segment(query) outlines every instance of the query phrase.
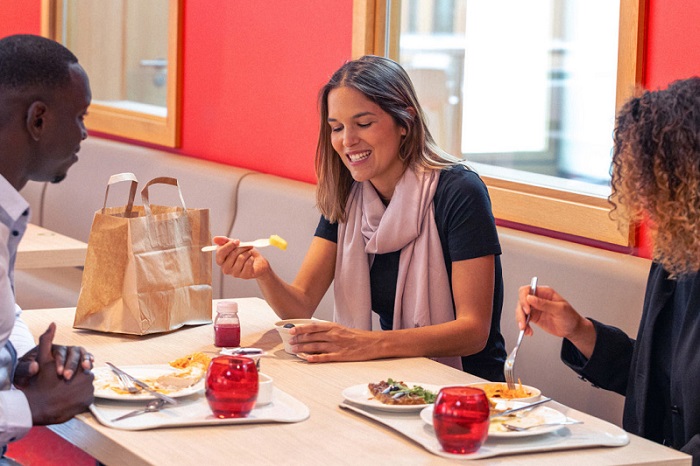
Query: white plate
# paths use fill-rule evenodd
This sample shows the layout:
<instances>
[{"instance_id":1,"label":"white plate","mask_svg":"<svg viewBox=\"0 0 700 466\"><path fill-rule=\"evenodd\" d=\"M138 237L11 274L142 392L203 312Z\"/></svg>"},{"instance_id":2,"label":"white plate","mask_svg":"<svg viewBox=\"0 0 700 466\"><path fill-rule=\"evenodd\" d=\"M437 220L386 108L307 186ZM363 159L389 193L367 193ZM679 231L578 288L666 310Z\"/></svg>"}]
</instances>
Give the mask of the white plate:
<instances>
[{"instance_id":1,"label":"white plate","mask_svg":"<svg viewBox=\"0 0 700 466\"><path fill-rule=\"evenodd\" d=\"M267 423L274 422L290 423L303 421L309 417L309 408L297 399L273 386L272 399L270 403L261 406L257 405L246 418L238 418L220 419L213 416L211 410L203 393L182 399L178 405L168 405L157 412L132 417L117 421L112 420L134 409L133 405L118 402L111 400L96 400L89 408L100 423L112 428L126 430L141 430L168 427L194 426L205 425L211 426L233 424Z\"/></svg>"},{"instance_id":2,"label":"white plate","mask_svg":"<svg viewBox=\"0 0 700 466\"><path fill-rule=\"evenodd\" d=\"M391 405L382 403L376 399L370 391L367 384L359 384L346 388L342 393L343 397L348 401L356 404L375 409L384 411L401 412L413 412L421 410L428 406L433 406L429 404L405 405ZM405 382L408 387L412 387L418 385L437 394L441 387L436 385L414 382Z\"/></svg>"},{"instance_id":3,"label":"white plate","mask_svg":"<svg viewBox=\"0 0 700 466\"><path fill-rule=\"evenodd\" d=\"M105 366L92 369L95 377L93 384L95 388L94 395L97 398L125 401L134 401L149 400L154 398L154 396L144 391L134 394L124 394L116 392L109 387L120 387L118 380L116 376L109 367ZM118 367L134 377L143 381L152 380L169 373L177 372L179 370L167 364L156 365L120 366ZM204 389L204 378L194 385L164 394L174 398L182 397L194 394Z\"/></svg>"},{"instance_id":4,"label":"white plate","mask_svg":"<svg viewBox=\"0 0 700 466\"><path fill-rule=\"evenodd\" d=\"M553 432L566 426L549 426L537 427L520 432L508 430L501 425L505 422L510 424L524 426L537 424L565 422L567 419L566 415L554 409L544 406L539 406L522 414L518 413L513 413L516 417L493 418L489 427L489 437L500 438L511 438L535 436ZM420 412L421 419L427 424L433 426L433 405L429 405ZM515 408L529 404L518 402L509 402L508 407Z\"/></svg>"}]
</instances>

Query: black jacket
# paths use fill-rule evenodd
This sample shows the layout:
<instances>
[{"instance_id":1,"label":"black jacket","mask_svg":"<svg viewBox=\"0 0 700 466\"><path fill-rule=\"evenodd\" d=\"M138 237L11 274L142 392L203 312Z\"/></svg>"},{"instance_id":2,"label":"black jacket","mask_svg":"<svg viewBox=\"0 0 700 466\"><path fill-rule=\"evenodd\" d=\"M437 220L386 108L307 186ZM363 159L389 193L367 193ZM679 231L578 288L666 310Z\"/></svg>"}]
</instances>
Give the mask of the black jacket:
<instances>
[{"instance_id":1,"label":"black jacket","mask_svg":"<svg viewBox=\"0 0 700 466\"><path fill-rule=\"evenodd\" d=\"M674 295L676 281L668 279L668 274L658 263L653 263L648 278L643 311L636 342L619 329L593 321L597 334L596 345L589 361L568 340L564 340L560 356L566 364L596 386L616 392L626 396L623 420L623 428L631 433L651 439L651 420L663 419L662 404L658 402L662 395L651 390L651 367L653 343L657 319L667 302ZM657 350L669 355L673 362L670 378L670 395L674 447L693 456L693 466L700 466L700 274L696 274L691 279L691 291L686 314L674 352L672 341L664 341Z\"/></svg>"}]
</instances>

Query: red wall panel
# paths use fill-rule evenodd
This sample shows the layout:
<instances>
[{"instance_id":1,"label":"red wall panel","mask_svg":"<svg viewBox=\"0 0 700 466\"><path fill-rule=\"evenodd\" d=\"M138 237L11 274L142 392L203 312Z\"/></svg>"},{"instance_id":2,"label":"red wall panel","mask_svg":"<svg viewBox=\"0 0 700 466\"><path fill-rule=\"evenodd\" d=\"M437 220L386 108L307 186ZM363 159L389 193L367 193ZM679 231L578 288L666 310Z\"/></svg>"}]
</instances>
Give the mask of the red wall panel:
<instances>
[{"instance_id":1,"label":"red wall panel","mask_svg":"<svg viewBox=\"0 0 700 466\"><path fill-rule=\"evenodd\" d=\"M648 6L644 71L645 71L645 87L650 89L663 88L674 80L700 75L700 0L649 0Z\"/></svg>"},{"instance_id":2,"label":"red wall panel","mask_svg":"<svg viewBox=\"0 0 700 466\"><path fill-rule=\"evenodd\" d=\"M40 34L41 30L41 0L0 0L0 37L15 34Z\"/></svg>"},{"instance_id":3,"label":"red wall panel","mask_svg":"<svg viewBox=\"0 0 700 466\"><path fill-rule=\"evenodd\" d=\"M315 182L313 159L318 131L317 92L330 76L351 55L351 31L352 1L306 0L302 2L263 2L211 0L204 9L191 2L186 4L184 29L184 93L182 131L182 153L309 182Z\"/></svg>"}]
</instances>

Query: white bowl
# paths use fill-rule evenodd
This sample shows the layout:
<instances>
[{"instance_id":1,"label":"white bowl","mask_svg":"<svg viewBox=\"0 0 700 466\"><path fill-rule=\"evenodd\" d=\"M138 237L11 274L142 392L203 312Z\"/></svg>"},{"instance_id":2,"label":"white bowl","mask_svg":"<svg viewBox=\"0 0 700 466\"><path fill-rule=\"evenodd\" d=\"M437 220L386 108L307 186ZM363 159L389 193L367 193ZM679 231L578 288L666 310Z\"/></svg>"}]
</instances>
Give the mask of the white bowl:
<instances>
[{"instance_id":1,"label":"white bowl","mask_svg":"<svg viewBox=\"0 0 700 466\"><path fill-rule=\"evenodd\" d=\"M272 402L274 385L271 377L267 375L262 373L258 373L258 381L259 386L257 398L256 403L256 407L266 405Z\"/></svg>"},{"instance_id":2,"label":"white bowl","mask_svg":"<svg viewBox=\"0 0 700 466\"><path fill-rule=\"evenodd\" d=\"M289 343L291 336L289 332L290 328L285 328L284 325L288 324L292 324L295 326L300 326L315 322L322 322L321 320L315 319L285 319L287 320L282 320L275 323L275 326L283 342L285 351L290 354L296 354L291 350L291 346Z\"/></svg>"},{"instance_id":3,"label":"white bowl","mask_svg":"<svg viewBox=\"0 0 700 466\"><path fill-rule=\"evenodd\" d=\"M541 396L541 391L534 387L526 385L522 385L523 389L528 392L528 396L519 397L495 396L490 397L491 400L496 402L501 401L515 401L529 403L539 400ZM507 390L507 384L504 382L482 382L480 383L475 383L469 384L469 386L483 389L488 394L496 389ZM516 383L516 388L520 388L520 385Z\"/></svg>"}]
</instances>

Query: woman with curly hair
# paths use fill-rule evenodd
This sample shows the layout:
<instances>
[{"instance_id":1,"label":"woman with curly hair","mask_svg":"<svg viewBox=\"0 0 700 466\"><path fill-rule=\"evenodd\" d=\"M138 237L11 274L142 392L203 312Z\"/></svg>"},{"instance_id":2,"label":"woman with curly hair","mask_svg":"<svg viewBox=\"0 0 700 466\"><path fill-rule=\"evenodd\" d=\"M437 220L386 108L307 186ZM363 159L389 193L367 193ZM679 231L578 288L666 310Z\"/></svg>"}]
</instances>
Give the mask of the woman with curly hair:
<instances>
[{"instance_id":1,"label":"woman with curly hair","mask_svg":"<svg viewBox=\"0 0 700 466\"><path fill-rule=\"evenodd\" d=\"M618 114L614 136L611 202L617 217L647 221L654 244L653 259L646 289L643 312L636 340L630 338L621 330L582 316L552 288L539 286L537 296L528 296L528 285L520 288L516 317L528 335L533 329L525 325L526 315L530 313L530 321L555 336L563 337L562 361L594 385L626 395L622 426L628 431L693 455L693 465L700 466L700 402L698 387L700 376L700 353L697 349L700 341L700 121L700 77L673 82L666 90L646 92L626 103Z\"/></svg>"},{"instance_id":2,"label":"woman with curly hair","mask_svg":"<svg viewBox=\"0 0 700 466\"><path fill-rule=\"evenodd\" d=\"M499 328L503 296L500 257L501 251L487 190L479 176L456 158L441 151L433 141L409 76L398 63L383 57L366 56L344 64L321 90L319 97L321 122L316 154L317 202L322 215L309 251L293 283L284 283L256 249L241 248L238 241L216 236L213 241L221 245L215 257L224 272L238 278L255 278L269 304L281 318L310 318L329 286L334 285L335 307L334 322L320 322L291 329L293 350L306 353L309 362L370 360L382 358L427 356L490 380L503 380L504 344ZM382 331L371 331L373 312L378 315Z\"/></svg>"}]
</instances>

